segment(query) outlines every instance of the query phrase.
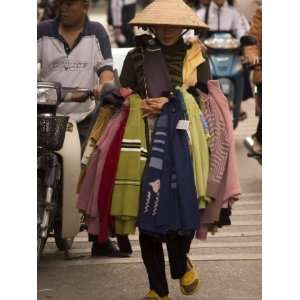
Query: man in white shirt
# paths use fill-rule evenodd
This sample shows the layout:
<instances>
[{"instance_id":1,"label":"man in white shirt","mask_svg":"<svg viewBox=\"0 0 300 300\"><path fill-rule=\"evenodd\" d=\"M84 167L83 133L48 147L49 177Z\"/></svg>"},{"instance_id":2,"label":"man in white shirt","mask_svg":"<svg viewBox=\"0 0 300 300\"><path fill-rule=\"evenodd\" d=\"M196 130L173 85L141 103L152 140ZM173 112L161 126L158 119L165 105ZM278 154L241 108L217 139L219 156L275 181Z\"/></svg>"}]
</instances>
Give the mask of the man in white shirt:
<instances>
[{"instance_id":1,"label":"man in white shirt","mask_svg":"<svg viewBox=\"0 0 300 300\"><path fill-rule=\"evenodd\" d=\"M227 0L212 0L208 8L208 12L207 17L205 17L206 13L206 8L202 8L197 11L197 16L198 15L200 19L204 21L206 19L208 25L211 31L231 31L238 39L247 33L240 14L236 8L232 6L229 6Z\"/></svg>"},{"instance_id":2,"label":"man in white shirt","mask_svg":"<svg viewBox=\"0 0 300 300\"><path fill-rule=\"evenodd\" d=\"M40 80L45 81L53 81L60 82L62 86L69 87L87 88L93 90L94 95L98 98L101 90L101 86L114 79L113 72L113 64L110 41L108 35L103 26L99 23L90 21L87 16L89 5L89 0L60 0L59 15L56 19L42 22L38 24L37 33L37 61L40 65ZM58 108L58 113L66 115L77 122L80 138L81 146L85 142L92 119L90 114L94 111L95 105L94 100L90 99L84 103L61 103ZM95 241L95 237L90 235L88 240L93 241L92 250L92 256L111 256L115 257L124 256L109 239L104 243L99 244ZM127 236L122 238L129 243Z\"/></svg>"},{"instance_id":3,"label":"man in white shirt","mask_svg":"<svg viewBox=\"0 0 300 300\"><path fill-rule=\"evenodd\" d=\"M242 18L242 16L238 10L233 6L228 4L227 0L212 0L208 7L204 7L197 11L197 14L201 20L205 21L209 27L209 31L229 31L233 34L235 38L240 39L247 31L247 27ZM239 72L234 78L236 90L235 91L234 104L236 107L238 114L237 118L241 120L245 118L246 116L244 112L240 112L241 101L242 101L244 92L245 80L243 72Z\"/></svg>"},{"instance_id":4,"label":"man in white shirt","mask_svg":"<svg viewBox=\"0 0 300 300\"><path fill-rule=\"evenodd\" d=\"M40 80L45 81L53 81L60 82L62 86L69 87L87 88L93 90L96 97L99 96L100 86L106 82L114 79L113 72L113 65L110 41L104 27L99 23L90 21L87 16L89 5L89 0L61 0L59 3L59 16L53 20L45 21L38 24L37 33L37 62L41 65ZM85 140L90 121L89 118L95 107L94 101L90 99L84 103L62 103L58 108L58 113L67 115L78 123L80 138L82 145Z\"/></svg>"}]
</instances>

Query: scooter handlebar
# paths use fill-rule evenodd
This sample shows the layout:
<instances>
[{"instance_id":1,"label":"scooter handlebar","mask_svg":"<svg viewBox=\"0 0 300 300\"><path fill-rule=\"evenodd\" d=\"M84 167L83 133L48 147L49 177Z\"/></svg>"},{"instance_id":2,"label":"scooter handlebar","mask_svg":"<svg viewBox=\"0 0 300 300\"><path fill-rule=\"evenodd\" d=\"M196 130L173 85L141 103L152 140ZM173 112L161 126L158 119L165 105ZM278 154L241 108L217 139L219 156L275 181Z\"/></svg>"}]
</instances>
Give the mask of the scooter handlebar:
<instances>
[{"instance_id":1,"label":"scooter handlebar","mask_svg":"<svg viewBox=\"0 0 300 300\"><path fill-rule=\"evenodd\" d=\"M94 95L92 91L88 89L80 88L74 88L62 87L61 90L61 102L80 102L78 103L84 102L90 98L94 98Z\"/></svg>"}]
</instances>

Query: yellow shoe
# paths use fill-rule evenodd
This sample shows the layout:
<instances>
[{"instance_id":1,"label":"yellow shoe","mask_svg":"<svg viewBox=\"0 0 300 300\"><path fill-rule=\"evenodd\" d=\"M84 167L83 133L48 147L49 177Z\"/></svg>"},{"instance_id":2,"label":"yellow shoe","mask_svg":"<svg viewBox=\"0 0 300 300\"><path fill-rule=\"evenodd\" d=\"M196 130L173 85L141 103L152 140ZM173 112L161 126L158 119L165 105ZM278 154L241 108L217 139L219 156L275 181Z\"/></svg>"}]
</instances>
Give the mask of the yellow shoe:
<instances>
[{"instance_id":1,"label":"yellow shoe","mask_svg":"<svg viewBox=\"0 0 300 300\"><path fill-rule=\"evenodd\" d=\"M180 286L181 292L185 295L193 295L197 290L199 286L200 280L199 274L198 273L196 269L193 265L189 258L187 256L187 266L188 270L183 276L180 280Z\"/></svg>"},{"instance_id":2,"label":"yellow shoe","mask_svg":"<svg viewBox=\"0 0 300 300\"><path fill-rule=\"evenodd\" d=\"M149 291L148 294L142 299L149 300L172 300L167 296L161 297L153 290Z\"/></svg>"}]
</instances>

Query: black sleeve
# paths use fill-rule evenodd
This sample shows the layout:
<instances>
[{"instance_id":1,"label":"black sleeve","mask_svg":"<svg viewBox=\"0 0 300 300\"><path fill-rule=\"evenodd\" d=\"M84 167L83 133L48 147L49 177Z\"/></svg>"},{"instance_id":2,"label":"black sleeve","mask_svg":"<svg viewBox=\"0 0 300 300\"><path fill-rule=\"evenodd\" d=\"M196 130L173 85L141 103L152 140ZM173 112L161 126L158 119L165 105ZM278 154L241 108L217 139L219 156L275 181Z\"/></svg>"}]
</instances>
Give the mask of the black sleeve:
<instances>
[{"instance_id":1,"label":"black sleeve","mask_svg":"<svg viewBox=\"0 0 300 300\"><path fill-rule=\"evenodd\" d=\"M102 54L104 59L111 59L112 57L111 46L108 34L106 30L102 24L94 22L98 25L96 28L95 33L100 45L101 51Z\"/></svg>"},{"instance_id":2,"label":"black sleeve","mask_svg":"<svg viewBox=\"0 0 300 300\"><path fill-rule=\"evenodd\" d=\"M137 80L136 73L134 69L134 64L131 53L130 51L125 58L121 73L120 78L120 82L123 88L124 87L128 87L135 91L137 91Z\"/></svg>"},{"instance_id":3,"label":"black sleeve","mask_svg":"<svg viewBox=\"0 0 300 300\"><path fill-rule=\"evenodd\" d=\"M206 54L204 52L203 55L204 59L205 57L205 61L197 67L197 82L195 86L188 89L188 90L196 99L198 94L197 89L199 89L203 92L207 94L208 94L208 90L207 83L210 79L211 81L211 73L210 69L209 60Z\"/></svg>"},{"instance_id":4,"label":"black sleeve","mask_svg":"<svg viewBox=\"0 0 300 300\"><path fill-rule=\"evenodd\" d=\"M202 63L198 68L197 73L198 81L196 85L198 87L201 89L201 87L206 86L208 81L211 80L211 74L209 62L209 59L205 52L204 54L203 52L203 57L205 58L205 62Z\"/></svg>"},{"instance_id":5,"label":"black sleeve","mask_svg":"<svg viewBox=\"0 0 300 300\"><path fill-rule=\"evenodd\" d=\"M41 21L37 26L37 40L38 40L44 36L55 37L55 34L53 29L54 23L54 21L52 20Z\"/></svg>"}]
</instances>

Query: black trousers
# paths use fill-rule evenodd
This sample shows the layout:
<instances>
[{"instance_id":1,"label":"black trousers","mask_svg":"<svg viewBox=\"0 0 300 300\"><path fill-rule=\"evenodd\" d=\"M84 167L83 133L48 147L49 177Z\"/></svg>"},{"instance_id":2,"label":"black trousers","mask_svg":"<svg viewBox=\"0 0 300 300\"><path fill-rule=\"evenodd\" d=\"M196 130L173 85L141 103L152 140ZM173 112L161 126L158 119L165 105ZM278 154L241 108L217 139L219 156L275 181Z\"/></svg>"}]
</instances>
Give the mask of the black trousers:
<instances>
[{"instance_id":1,"label":"black trousers","mask_svg":"<svg viewBox=\"0 0 300 300\"><path fill-rule=\"evenodd\" d=\"M165 270L165 264L162 239L142 233L140 233L139 239L143 261L147 271L149 281L150 289L155 291L160 297L167 296L169 293L167 280ZM165 239L168 253L171 276L174 279L180 279L187 270L187 255L189 251L192 240L194 236L194 231L190 235L180 235L176 233L168 234Z\"/></svg>"}]
</instances>

